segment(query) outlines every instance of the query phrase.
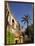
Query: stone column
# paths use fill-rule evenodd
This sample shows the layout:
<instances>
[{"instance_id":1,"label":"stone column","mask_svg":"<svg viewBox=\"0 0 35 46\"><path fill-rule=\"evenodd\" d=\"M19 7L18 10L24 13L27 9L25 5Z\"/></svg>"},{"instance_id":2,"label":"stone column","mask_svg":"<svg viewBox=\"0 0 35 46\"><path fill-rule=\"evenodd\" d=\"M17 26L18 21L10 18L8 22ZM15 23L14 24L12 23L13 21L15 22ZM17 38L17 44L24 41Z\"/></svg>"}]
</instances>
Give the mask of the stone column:
<instances>
[{"instance_id":1,"label":"stone column","mask_svg":"<svg viewBox=\"0 0 35 46\"><path fill-rule=\"evenodd\" d=\"M23 36L21 36L21 43L23 43Z\"/></svg>"}]
</instances>

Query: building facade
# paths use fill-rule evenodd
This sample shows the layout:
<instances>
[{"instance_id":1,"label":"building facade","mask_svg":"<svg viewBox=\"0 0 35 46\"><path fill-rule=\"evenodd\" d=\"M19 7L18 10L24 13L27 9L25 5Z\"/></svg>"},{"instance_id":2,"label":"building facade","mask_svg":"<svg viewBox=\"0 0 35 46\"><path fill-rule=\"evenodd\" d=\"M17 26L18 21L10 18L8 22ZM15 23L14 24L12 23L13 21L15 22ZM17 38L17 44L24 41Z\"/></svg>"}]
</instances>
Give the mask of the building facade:
<instances>
[{"instance_id":1,"label":"building facade","mask_svg":"<svg viewBox=\"0 0 35 46\"><path fill-rule=\"evenodd\" d=\"M18 44L16 43L23 43L23 38L22 33L19 32L21 32L20 29L20 25L18 21L17 22L16 17L13 16L13 12L12 14L9 6L7 2L7 5L6 10L7 8L6 16L8 16L7 20L8 22L7 27L7 31L9 31L14 34L15 37L14 42L14 43Z\"/></svg>"}]
</instances>

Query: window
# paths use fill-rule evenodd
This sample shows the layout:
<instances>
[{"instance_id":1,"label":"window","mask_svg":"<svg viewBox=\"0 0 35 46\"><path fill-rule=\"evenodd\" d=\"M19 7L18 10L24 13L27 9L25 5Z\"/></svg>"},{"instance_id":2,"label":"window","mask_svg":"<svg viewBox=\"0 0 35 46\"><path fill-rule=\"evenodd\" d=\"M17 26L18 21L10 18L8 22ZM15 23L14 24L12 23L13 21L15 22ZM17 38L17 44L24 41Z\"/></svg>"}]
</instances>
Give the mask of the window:
<instances>
[{"instance_id":1,"label":"window","mask_svg":"<svg viewBox=\"0 0 35 46\"><path fill-rule=\"evenodd\" d=\"M14 23L14 19L12 19L12 23Z\"/></svg>"},{"instance_id":2,"label":"window","mask_svg":"<svg viewBox=\"0 0 35 46\"><path fill-rule=\"evenodd\" d=\"M14 19L12 19L12 28L14 28Z\"/></svg>"}]
</instances>

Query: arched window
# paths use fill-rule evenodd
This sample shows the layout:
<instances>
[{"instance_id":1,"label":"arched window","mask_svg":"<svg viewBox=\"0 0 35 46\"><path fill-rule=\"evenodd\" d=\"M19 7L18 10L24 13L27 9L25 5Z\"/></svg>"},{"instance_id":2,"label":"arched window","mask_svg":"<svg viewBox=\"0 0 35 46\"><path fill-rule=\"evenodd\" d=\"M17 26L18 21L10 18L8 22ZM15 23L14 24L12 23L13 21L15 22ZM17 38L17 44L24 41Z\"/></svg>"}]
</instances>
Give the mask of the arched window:
<instances>
[{"instance_id":1,"label":"arched window","mask_svg":"<svg viewBox=\"0 0 35 46\"><path fill-rule=\"evenodd\" d=\"M12 19L12 28L14 28L14 19Z\"/></svg>"},{"instance_id":2,"label":"arched window","mask_svg":"<svg viewBox=\"0 0 35 46\"><path fill-rule=\"evenodd\" d=\"M12 19L12 23L14 23L14 19Z\"/></svg>"}]
</instances>

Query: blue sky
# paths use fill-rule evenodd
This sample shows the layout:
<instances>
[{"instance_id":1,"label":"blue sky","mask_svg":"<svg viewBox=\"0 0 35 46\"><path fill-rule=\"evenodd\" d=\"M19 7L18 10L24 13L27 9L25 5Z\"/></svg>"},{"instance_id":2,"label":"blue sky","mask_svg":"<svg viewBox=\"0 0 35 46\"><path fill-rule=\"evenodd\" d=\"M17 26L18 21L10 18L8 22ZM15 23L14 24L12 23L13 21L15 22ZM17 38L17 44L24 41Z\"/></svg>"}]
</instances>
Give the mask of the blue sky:
<instances>
[{"instance_id":1,"label":"blue sky","mask_svg":"<svg viewBox=\"0 0 35 46\"><path fill-rule=\"evenodd\" d=\"M19 22L21 25L22 27L23 25L25 29L27 26L27 25L22 23L21 20L22 18L20 17L23 17L25 15L29 15L31 19L32 19L32 14L33 16L32 9L32 4L29 4L25 3L27 4L23 3L9 3L9 6L11 11L16 18ZM32 20L31 21L32 24Z\"/></svg>"}]
</instances>

